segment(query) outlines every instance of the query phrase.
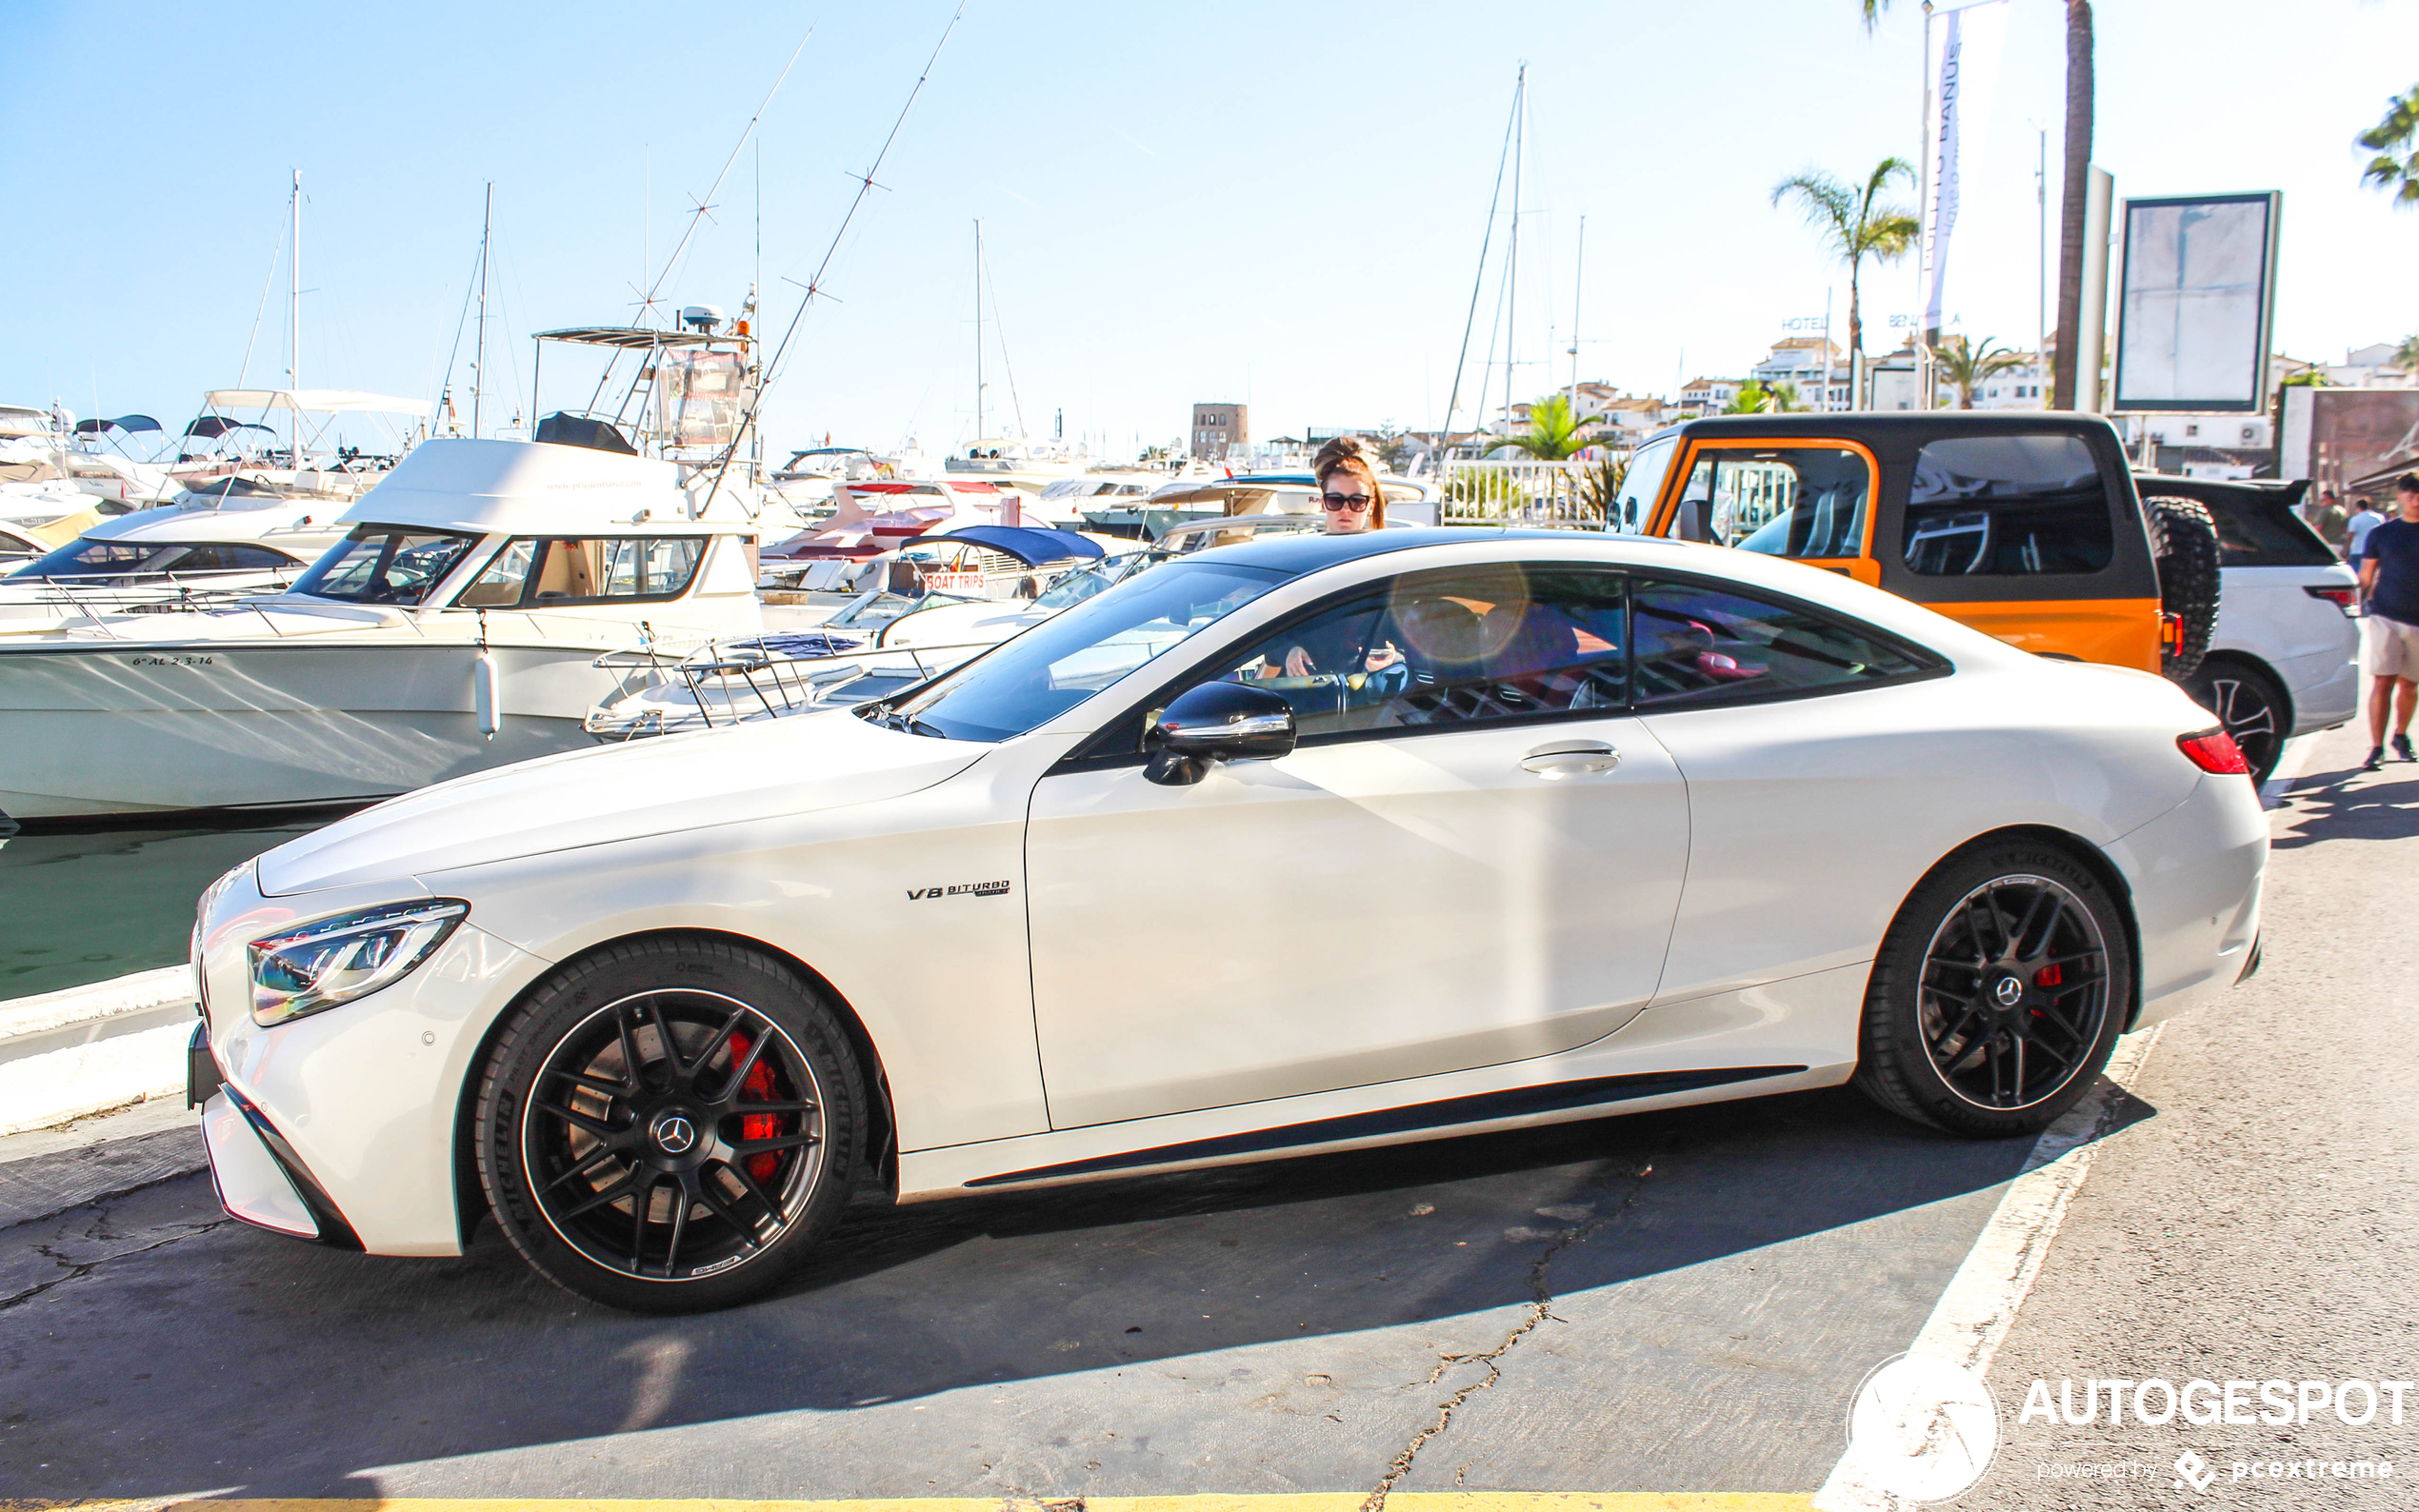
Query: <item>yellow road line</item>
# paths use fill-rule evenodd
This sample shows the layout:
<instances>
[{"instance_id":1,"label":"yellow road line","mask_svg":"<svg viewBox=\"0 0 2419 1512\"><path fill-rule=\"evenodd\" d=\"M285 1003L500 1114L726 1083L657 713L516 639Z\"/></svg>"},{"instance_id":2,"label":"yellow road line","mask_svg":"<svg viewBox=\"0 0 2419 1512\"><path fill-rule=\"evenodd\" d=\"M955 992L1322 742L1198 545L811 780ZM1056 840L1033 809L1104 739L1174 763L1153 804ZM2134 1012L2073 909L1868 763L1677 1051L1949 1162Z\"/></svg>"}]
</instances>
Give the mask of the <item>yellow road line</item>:
<instances>
[{"instance_id":1,"label":"yellow road line","mask_svg":"<svg viewBox=\"0 0 2419 1512\"><path fill-rule=\"evenodd\" d=\"M1368 1499L1362 1492L1244 1495L1057 1498L916 1498L810 1501L759 1501L730 1499L494 1499L473 1498L145 1500L50 1501L0 1499L0 1512L1050 1512L1080 1507L1086 1512L1358 1512ZM1385 1499L1389 1512L1811 1512L1812 1495L1789 1493L1600 1493L1396 1492Z\"/></svg>"}]
</instances>

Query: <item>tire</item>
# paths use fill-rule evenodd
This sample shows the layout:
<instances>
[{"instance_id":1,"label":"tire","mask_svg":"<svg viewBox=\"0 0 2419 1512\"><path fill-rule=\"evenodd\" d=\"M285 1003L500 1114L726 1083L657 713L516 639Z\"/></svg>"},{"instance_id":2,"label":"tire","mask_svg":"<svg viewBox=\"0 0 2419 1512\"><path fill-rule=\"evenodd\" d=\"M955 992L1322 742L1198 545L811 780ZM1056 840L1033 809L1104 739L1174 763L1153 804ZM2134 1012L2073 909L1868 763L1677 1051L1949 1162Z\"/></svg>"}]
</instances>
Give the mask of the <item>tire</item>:
<instances>
[{"instance_id":1,"label":"tire","mask_svg":"<svg viewBox=\"0 0 2419 1512\"><path fill-rule=\"evenodd\" d=\"M2290 701L2280 685L2265 671L2227 655L2206 660L2183 685L2195 702L2212 712L2243 750L2251 766L2254 786L2266 783L2281 758L2282 747L2291 729Z\"/></svg>"},{"instance_id":2,"label":"tire","mask_svg":"<svg viewBox=\"0 0 2419 1512\"><path fill-rule=\"evenodd\" d=\"M530 1266L572 1293L628 1311L668 1314L713 1309L750 1300L778 1284L842 1216L863 1159L866 1084L834 1011L808 983L773 960L716 940L649 940L615 945L565 966L527 997L497 1039L483 1067L473 1130L481 1184L501 1228Z\"/></svg>"},{"instance_id":3,"label":"tire","mask_svg":"<svg viewBox=\"0 0 2419 1512\"><path fill-rule=\"evenodd\" d=\"M2143 500L2154 554L2163 612L2179 615L2183 628L2180 647L2162 650L2162 673L2182 684L2197 671L2212 638L2220 606L2222 560L2215 524L2206 507L2196 501L2159 495Z\"/></svg>"},{"instance_id":4,"label":"tire","mask_svg":"<svg viewBox=\"0 0 2419 1512\"><path fill-rule=\"evenodd\" d=\"M2041 842L1978 843L1945 859L1912 890L1886 935L1868 987L1855 1084L1883 1108L1921 1124L1974 1139L2038 1134L2083 1097L2106 1063L2132 1005L2132 966L2120 907L2100 881L2069 853Z\"/></svg>"}]
</instances>

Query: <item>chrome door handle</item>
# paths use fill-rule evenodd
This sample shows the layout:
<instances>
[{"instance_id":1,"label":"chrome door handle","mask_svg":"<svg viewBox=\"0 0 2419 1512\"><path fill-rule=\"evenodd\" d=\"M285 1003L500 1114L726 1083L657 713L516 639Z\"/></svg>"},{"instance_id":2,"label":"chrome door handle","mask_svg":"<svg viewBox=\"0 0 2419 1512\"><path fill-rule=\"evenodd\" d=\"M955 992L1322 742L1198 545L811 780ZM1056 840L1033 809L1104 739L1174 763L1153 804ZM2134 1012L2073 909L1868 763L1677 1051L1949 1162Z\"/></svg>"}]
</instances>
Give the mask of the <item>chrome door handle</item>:
<instances>
[{"instance_id":1,"label":"chrome door handle","mask_svg":"<svg viewBox=\"0 0 2419 1512\"><path fill-rule=\"evenodd\" d=\"M1617 748L1599 741L1573 740L1549 743L1530 750L1520 761L1524 769L1549 780L1603 773L1613 769L1620 760Z\"/></svg>"}]
</instances>

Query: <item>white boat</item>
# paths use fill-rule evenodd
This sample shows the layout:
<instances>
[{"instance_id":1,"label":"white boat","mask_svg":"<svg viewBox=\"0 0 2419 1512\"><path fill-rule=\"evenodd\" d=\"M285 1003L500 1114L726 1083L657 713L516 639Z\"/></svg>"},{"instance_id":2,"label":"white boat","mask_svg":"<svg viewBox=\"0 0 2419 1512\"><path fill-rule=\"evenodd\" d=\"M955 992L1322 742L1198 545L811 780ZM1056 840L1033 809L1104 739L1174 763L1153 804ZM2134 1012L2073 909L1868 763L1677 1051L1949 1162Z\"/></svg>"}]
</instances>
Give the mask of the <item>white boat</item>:
<instances>
[{"instance_id":1,"label":"white boat","mask_svg":"<svg viewBox=\"0 0 2419 1512\"><path fill-rule=\"evenodd\" d=\"M683 485L675 464L617 451L539 442L442 439L424 443L340 517L349 533L286 593L197 611L114 614L50 633L0 636L0 808L19 820L370 801L485 768L590 744L581 723L592 705L646 678L599 663L612 652L672 653L762 630L749 557L757 527L732 502Z\"/></svg>"},{"instance_id":2,"label":"white boat","mask_svg":"<svg viewBox=\"0 0 2419 1512\"><path fill-rule=\"evenodd\" d=\"M239 498L149 508L90 522L73 538L0 577L0 632L22 632L87 622L137 606L217 604L247 594L277 593L291 586L315 560L345 538L350 527L339 523L343 505Z\"/></svg>"}]
</instances>

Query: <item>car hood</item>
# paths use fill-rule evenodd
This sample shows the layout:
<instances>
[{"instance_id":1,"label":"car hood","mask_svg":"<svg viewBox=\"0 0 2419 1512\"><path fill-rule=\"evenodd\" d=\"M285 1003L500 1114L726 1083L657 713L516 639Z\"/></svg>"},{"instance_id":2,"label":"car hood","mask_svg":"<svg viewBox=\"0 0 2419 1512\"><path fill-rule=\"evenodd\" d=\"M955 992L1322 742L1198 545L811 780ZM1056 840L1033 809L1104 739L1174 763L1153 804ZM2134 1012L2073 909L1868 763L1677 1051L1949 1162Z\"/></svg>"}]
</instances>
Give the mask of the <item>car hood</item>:
<instances>
[{"instance_id":1,"label":"car hood","mask_svg":"<svg viewBox=\"0 0 2419 1512\"><path fill-rule=\"evenodd\" d=\"M538 759L438 785L369 808L262 855L257 875L264 894L284 895L406 877L670 832L808 812L902 796L934 785L967 768L991 746L906 734L837 711L660 738Z\"/></svg>"}]
</instances>

